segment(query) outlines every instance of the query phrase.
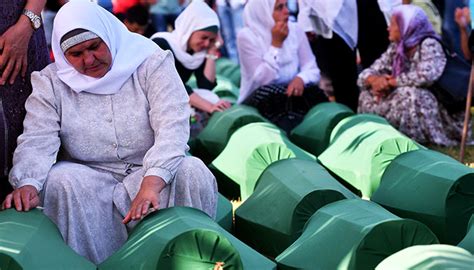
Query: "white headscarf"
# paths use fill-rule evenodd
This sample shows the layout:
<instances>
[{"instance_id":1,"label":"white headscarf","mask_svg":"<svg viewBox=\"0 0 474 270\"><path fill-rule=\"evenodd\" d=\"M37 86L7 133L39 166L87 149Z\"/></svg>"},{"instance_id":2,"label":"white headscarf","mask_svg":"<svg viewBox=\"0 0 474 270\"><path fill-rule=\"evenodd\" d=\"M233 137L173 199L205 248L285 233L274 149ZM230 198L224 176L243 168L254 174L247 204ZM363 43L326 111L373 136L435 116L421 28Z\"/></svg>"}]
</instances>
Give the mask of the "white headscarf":
<instances>
[{"instance_id":1,"label":"white headscarf","mask_svg":"<svg viewBox=\"0 0 474 270\"><path fill-rule=\"evenodd\" d=\"M52 48L55 58L59 78L76 92L86 92L104 95L113 94L119 91L123 85L130 77L144 60L158 50L158 46L152 41L140 35L129 32L125 26L115 17L110 13L96 4L83 0L74 0L67 3L59 10L54 20L52 40ZM86 29L96 34L103 40L110 50L112 57L112 65L109 71L101 78L95 78L79 73L66 59L60 47L60 40L67 33L75 29Z\"/></svg>"},{"instance_id":2,"label":"white headscarf","mask_svg":"<svg viewBox=\"0 0 474 270\"><path fill-rule=\"evenodd\" d=\"M150 38L153 39L158 37L166 39L173 51L174 56L187 68L193 70L197 69L205 60L206 51L196 52L190 55L187 51L188 40L193 32L204 29L211 26L215 26L220 27L219 19L217 15L206 3L201 0L193 0L178 17L175 22L175 29L172 33L164 32L157 32Z\"/></svg>"},{"instance_id":3,"label":"white headscarf","mask_svg":"<svg viewBox=\"0 0 474 270\"><path fill-rule=\"evenodd\" d=\"M259 38L260 41L265 47L271 44L272 37L271 30L275 24L275 22L272 16L275 4L275 0L249 0L244 9L243 18L244 26L249 28L254 35Z\"/></svg>"},{"instance_id":4,"label":"white headscarf","mask_svg":"<svg viewBox=\"0 0 474 270\"><path fill-rule=\"evenodd\" d=\"M356 47L358 38L358 17L356 0L302 0L301 2L302 8L306 8L309 9L308 15L310 16L314 31L318 34L326 38L332 38L332 33L335 32L353 49Z\"/></svg>"},{"instance_id":5,"label":"white headscarf","mask_svg":"<svg viewBox=\"0 0 474 270\"><path fill-rule=\"evenodd\" d=\"M380 9L384 15L387 24L389 26L392 13L392 10L396 7L402 5L402 0L377 0Z\"/></svg>"}]
</instances>

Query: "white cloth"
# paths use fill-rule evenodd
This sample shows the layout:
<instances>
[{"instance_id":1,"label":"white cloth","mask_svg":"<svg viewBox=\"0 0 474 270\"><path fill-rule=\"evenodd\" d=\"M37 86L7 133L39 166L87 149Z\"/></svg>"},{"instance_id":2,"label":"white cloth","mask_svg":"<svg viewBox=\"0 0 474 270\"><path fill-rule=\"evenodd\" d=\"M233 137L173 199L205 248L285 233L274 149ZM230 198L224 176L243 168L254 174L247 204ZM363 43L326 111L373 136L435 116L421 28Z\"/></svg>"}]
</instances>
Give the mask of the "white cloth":
<instances>
[{"instance_id":1,"label":"white cloth","mask_svg":"<svg viewBox=\"0 0 474 270\"><path fill-rule=\"evenodd\" d=\"M206 89L196 88L198 89L193 89L193 92L197 94L202 98L213 104L216 104L220 100L219 96L210 90Z\"/></svg>"},{"instance_id":2,"label":"white cloth","mask_svg":"<svg viewBox=\"0 0 474 270\"><path fill-rule=\"evenodd\" d=\"M358 32L358 17L356 0L333 0L329 1L325 0L300 0L300 12L298 16L298 24L307 32L313 31L317 34L329 39L332 38L333 32L337 34L353 49L357 46Z\"/></svg>"},{"instance_id":3,"label":"white cloth","mask_svg":"<svg viewBox=\"0 0 474 270\"><path fill-rule=\"evenodd\" d=\"M238 8L246 4L247 0L216 0L216 5L221 6L225 6L228 4L225 2L228 2L231 8L234 9Z\"/></svg>"},{"instance_id":4,"label":"white cloth","mask_svg":"<svg viewBox=\"0 0 474 270\"><path fill-rule=\"evenodd\" d=\"M284 84L288 83L296 76L300 77L306 84L319 82L320 76L320 72L306 36L304 32L297 24L289 22L289 33L281 48L276 48L271 45L271 30L275 23L272 16L275 0L249 0L244 9L244 13L243 17L245 27L238 33L237 42L239 55L241 66L241 87L238 103L240 103L251 94L251 92L261 86L272 83L280 83Z\"/></svg>"},{"instance_id":5,"label":"white cloth","mask_svg":"<svg viewBox=\"0 0 474 270\"><path fill-rule=\"evenodd\" d=\"M385 18L388 26L390 24L390 20L392 12L392 9L400 5L402 5L402 0L377 0L379 5L380 9L384 15Z\"/></svg>"},{"instance_id":6,"label":"white cloth","mask_svg":"<svg viewBox=\"0 0 474 270\"><path fill-rule=\"evenodd\" d=\"M140 35L129 32L125 26L112 14L96 4L87 1L79 0L75 0L67 3L59 10L54 20L52 40L52 48L55 58L59 78L73 90L79 93L83 91L91 93L104 95L113 94L119 91L123 85L136 70L139 65L148 57L152 55L158 48L156 44L150 40ZM112 55L112 65L109 71L101 78L95 78L79 73L66 59L60 47L60 41L63 35L77 28L86 29L98 35L107 45Z\"/></svg>"},{"instance_id":7,"label":"white cloth","mask_svg":"<svg viewBox=\"0 0 474 270\"><path fill-rule=\"evenodd\" d=\"M173 51L174 56L187 68L193 70L197 69L205 60L206 51L196 52L190 55L187 51L188 41L193 32L212 26L220 27L219 19L216 13L205 3L201 0L193 0L189 5L178 17L175 22L175 29L172 33L166 32L157 32L150 38L153 39L158 37L166 39Z\"/></svg>"}]
</instances>

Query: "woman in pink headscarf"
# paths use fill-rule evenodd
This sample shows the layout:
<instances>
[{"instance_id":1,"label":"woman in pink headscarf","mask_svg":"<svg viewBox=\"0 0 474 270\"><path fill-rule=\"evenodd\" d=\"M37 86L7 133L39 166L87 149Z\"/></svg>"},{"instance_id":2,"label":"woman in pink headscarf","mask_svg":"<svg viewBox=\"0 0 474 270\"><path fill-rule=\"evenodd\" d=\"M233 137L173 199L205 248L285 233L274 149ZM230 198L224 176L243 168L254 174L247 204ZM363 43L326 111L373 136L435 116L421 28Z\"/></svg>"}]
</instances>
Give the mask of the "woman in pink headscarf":
<instances>
[{"instance_id":1,"label":"woman in pink headscarf","mask_svg":"<svg viewBox=\"0 0 474 270\"><path fill-rule=\"evenodd\" d=\"M446 62L446 57L438 36L433 29L426 15L421 8L411 5L397 6L393 11L390 24L388 28L390 45L386 52L368 68L359 75L358 84L362 90L359 99L359 113L373 113L384 117L394 126L411 138L421 143L444 145L456 145L460 141L462 129L463 112L449 113L430 91L430 86L442 75Z\"/></svg>"}]
</instances>

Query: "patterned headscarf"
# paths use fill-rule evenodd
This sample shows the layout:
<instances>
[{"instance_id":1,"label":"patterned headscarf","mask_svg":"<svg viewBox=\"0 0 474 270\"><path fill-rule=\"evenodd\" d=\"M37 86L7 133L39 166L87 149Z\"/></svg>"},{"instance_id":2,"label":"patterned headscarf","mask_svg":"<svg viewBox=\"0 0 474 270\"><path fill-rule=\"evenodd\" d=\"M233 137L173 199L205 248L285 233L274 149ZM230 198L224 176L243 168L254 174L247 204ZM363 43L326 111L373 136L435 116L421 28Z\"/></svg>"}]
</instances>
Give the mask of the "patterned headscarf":
<instances>
[{"instance_id":1,"label":"patterned headscarf","mask_svg":"<svg viewBox=\"0 0 474 270\"><path fill-rule=\"evenodd\" d=\"M400 30L400 40L397 44L395 57L393 63L393 76L397 76L404 71L405 64L408 60L407 51L416 46L427 37L439 38L429 21L427 16L421 8L413 5L401 5L393 9L393 16Z\"/></svg>"}]
</instances>

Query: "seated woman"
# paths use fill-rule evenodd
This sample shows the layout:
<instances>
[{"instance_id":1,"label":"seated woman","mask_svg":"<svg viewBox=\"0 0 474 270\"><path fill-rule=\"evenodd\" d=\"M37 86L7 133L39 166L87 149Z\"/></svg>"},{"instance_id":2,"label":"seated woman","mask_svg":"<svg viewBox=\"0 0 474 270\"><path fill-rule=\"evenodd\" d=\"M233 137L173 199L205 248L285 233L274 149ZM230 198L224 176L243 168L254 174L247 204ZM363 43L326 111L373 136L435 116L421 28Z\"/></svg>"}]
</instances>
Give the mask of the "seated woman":
<instances>
[{"instance_id":1,"label":"seated woman","mask_svg":"<svg viewBox=\"0 0 474 270\"><path fill-rule=\"evenodd\" d=\"M128 31L122 23L111 14L96 4L86 1L72 1L60 8L54 23L52 46L56 61L32 76L33 91L26 103L25 132L19 137L9 181L15 189L3 202L2 209L14 207L19 211L27 211L39 205L41 196L45 213L58 227L65 241L77 252L97 264L106 259L126 241L128 230L147 213L156 209L174 206L188 206L198 208L214 218L216 211L217 189L214 177L200 160L185 156L189 134L189 107L186 92L175 70L171 53L164 52L150 40Z\"/></svg>"},{"instance_id":2,"label":"seated woman","mask_svg":"<svg viewBox=\"0 0 474 270\"><path fill-rule=\"evenodd\" d=\"M392 42L386 52L370 67L364 70L359 76L358 83L362 90L359 99L358 113L374 113L386 118L392 125L411 138L421 143L429 143L441 145L456 145L461 138L463 115L462 111L455 114L450 114L428 89L442 74L447 60L442 46L427 17L421 8L411 5L402 5L394 8L389 29L389 40Z\"/></svg>"},{"instance_id":3,"label":"seated woman","mask_svg":"<svg viewBox=\"0 0 474 270\"><path fill-rule=\"evenodd\" d=\"M215 61L218 57L219 48L215 46L217 35L219 28L219 20L217 15L204 1L193 1L178 17L175 22L175 28L173 32L158 32L150 38L164 50L169 50L174 54L176 68L183 82L185 84L194 73L199 90L195 91L189 86L185 85L187 91L189 95L191 106L197 109L197 111L203 126L207 122L208 116L214 112L219 111L223 111L231 106L230 102L223 100L206 100L204 94L213 94L210 92L200 90L203 89L212 90L216 85L216 66Z\"/></svg>"},{"instance_id":4,"label":"seated woman","mask_svg":"<svg viewBox=\"0 0 474 270\"><path fill-rule=\"evenodd\" d=\"M306 36L303 30L296 24L288 21L289 13L286 0L249 0L245 7L243 18L245 27L239 33L237 39L238 50L241 66L241 85L239 103L245 104L256 107L261 114L288 132L301 121L303 116L314 105L327 99L324 94L316 85L320 77L320 73Z\"/></svg>"}]
</instances>

